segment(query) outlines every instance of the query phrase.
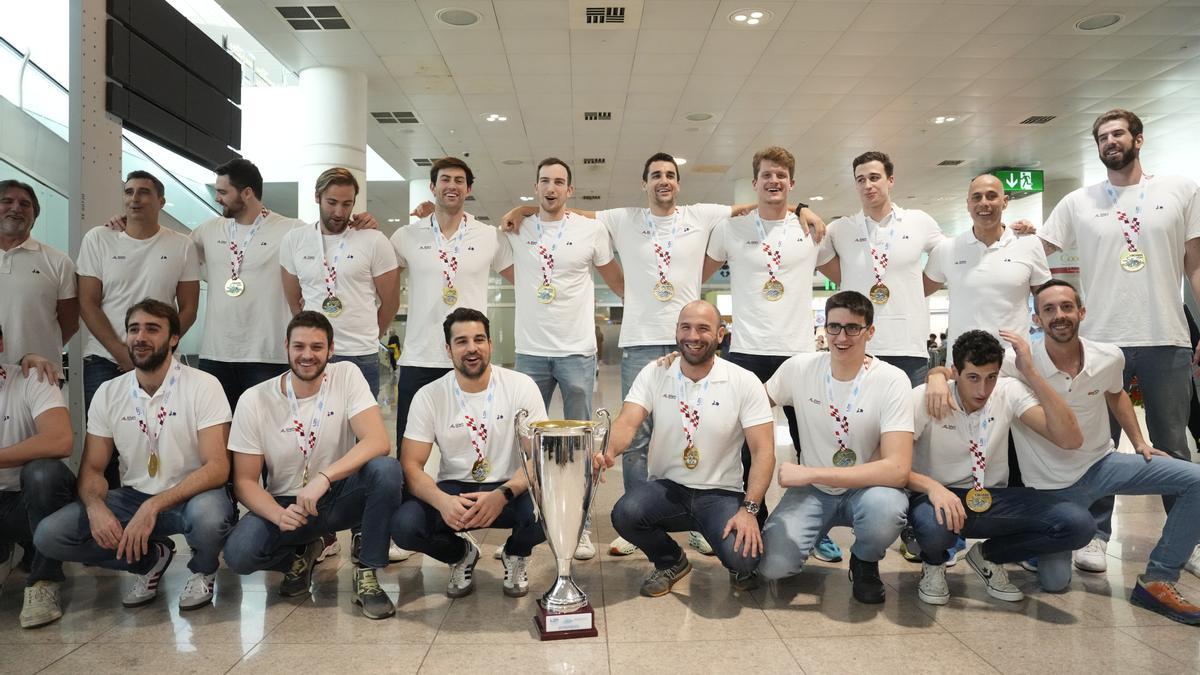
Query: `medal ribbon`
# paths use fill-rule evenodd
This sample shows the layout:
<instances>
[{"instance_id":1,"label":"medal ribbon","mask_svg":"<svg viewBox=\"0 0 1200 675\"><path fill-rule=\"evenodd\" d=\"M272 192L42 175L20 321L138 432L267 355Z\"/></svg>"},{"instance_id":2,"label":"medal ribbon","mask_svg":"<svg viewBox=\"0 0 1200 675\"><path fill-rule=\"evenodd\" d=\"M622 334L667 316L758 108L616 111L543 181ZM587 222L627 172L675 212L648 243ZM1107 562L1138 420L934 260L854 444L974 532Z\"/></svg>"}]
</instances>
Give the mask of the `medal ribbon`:
<instances>
[{"instance_id":1,"label":"medal ribbon","mask_svg":"<svg viewBox=\"0 0 1200 675\"><path fill-rule=\"evenodd\" d=\"M303 457L305 474L309 466L309 456L315 452L318 441L321 424L323 419L328 387L328 373L322 375L322 380L310 422L307 428L300 420L299 402L296 396L293 384L293 373L289 372L285 375L286 390L288 397L290 411L295 431L297 435L298 447Z\"/></svg>"},{"instance_id":2,"label":"medal ribbon","mask_svg":"<svg viewBox=\"0 0 1200 675\"><path fill-rule=\"evenodd\" d=\"M1119 209L1117 192L1110 182L1105 182L1104 189L1111 202L1119 223L1129 252L1138 252L1138 244L1140 239L1141 217L1148 186L1149 176L1144 175L1139 182L1140 193L1131 218L1128 213Z\"/></svg>"},{"instance_id":3,"label":"medal ribbon","mask_svg":"<svg viewBox=\"0 0 1200 675\"><path fill-rule=\"evenodd\" d=\"M454 288L454 282L458 268L458 257L465 237L467 226L467 220L465 216L454 237L454 244L452 252L446 252L446 240L443 236L440 228L436 222L435 218L432 214L430 218L435 244L437 248L437 257L442 263L442 275L446 288Z\"/></svg>"},{"instance_id":4,"label":"medal ribbon","mask_svg":"<svg viewBox=\"0 0 1200 675\"><path fill-rule=\"evenodd\" d=\"M486 392L484 408L481 416L477 419L471 415L463 392L456 379L452 381L454 394L465 424L468 429L471 443L478 460L484 460L489 440L489 424L491 407L494 401L494 391L497 379L496 373L492 372L489 377L489 384Z\"/></svg>"},{"instance_id":5,"label":"medal ribbon","mask_svg":"<svg viewBox=\"0 0 1200 675\"><path fill-rule=\"evenodd\" d=\"M756 211L754 220L757 234L761 243L762 250L766 255L766 267L770 282L776 281L781 264L782 258L781 252L791 223L795 217L792 213L786 216L780 229L780 236L777 243L773 246L767 241L767 234L761 219Z\"/></svg>"},{"instance_id":6,"label":"medal ribbon","mask_svg":"<svg viewBox=\"0 0 1200 675\"><path fill-rule=\"evenodd\" d=\"M155 415L155 423L153 430L147 418L147 407L143 406L139 394L141 390L135 374L130 377L131 386L130 393L139 428L148 439L151 456L158 456L159 440L166 420L170 413L168 406L171 397L178 383L183 365L178 361L172 358L173 364L170 369L166 383L161 389L162 397L160 405Z\"/></svg>"},{"instance_id":7,"label":"medal ribbon","mask_svg":"<svg viewBox=\"0 0 1200 675\"><path fill-rule=\"evenodd\" d=\"M6 405L6 400L7 396L5 393L7 389L8 377L7 373L4 368L0 365L0 396L0 407L0 411L7 410Z\"/></svg>"},{"instance_id":8,"label":"medal ribbon","mask_svg":"<svg viewBox=\"0 0 1200 675\"><path fill-rule=\"evenodd\" d=\"M342 233L340 242L334 253L331 264L328 257L324 251L324 236L321 232L319 222L317 225L317 232L322 252L322 262L325 272L324 282L327 290L327 297L331 298L336 297L337 279L337 268L339 261L345 250L347 243L347 233Z\"/></svg>"},{"instance_id":9,"label":"medal ribbon","mask_svg":"<svg viewBox=\"0 0 1200 675\"><path fill-rule=\"evenodd\" d=\"M677 236L678 228L678 209L676 208L672 214L670 233L665 246L661 244L658 228L647 211L647 223L650 230L657 264L657 272L660 283L668 283L668 277L671 264L671 252Z\"/></svg>"},{"instance_id":10,"label":"medal ribbon","mask_svg":"<svg viewBox=\"0 0 1200 675\"><path fill-rule=\"evenodd\" d=\"M683 423L683 429L687 443L687 447L695 447L694 438L700 423L700 412L710 382L706 378L694 402L689 404L687 398L687 389L685 377L681 371L677 373L676 391L679 408Z\"/></svg>"},{"instance_id":11,"label":"medal ribbon","mask_svg":"<svg viewBox=\"0 0 1200 675\"><path fill-rule=\"evenodd\" d=\"M968 421L969 428L972 438L969 443L969 450L973 459L971 470L974 489L981 490L985 485L984 480L986 468L986 458L985 453L991 430L990 399L981 410L977 411L979 415L977 429L975 424ZM961 399L959 403L961 411Z\"/></svg>"},{"instance_id":12,"label":"medal ribbon","mask_svg":"<svg viewBox=\"0 0 1200 675\"><path fill-rule=\"evenodd\" d=\"M254 221L247 235L239 246L235 241L237 229L236 220L231 218L228 223L229 237L229 247L231 254L230 264L231 272L231 279L235 280L239 279L240 270L244 261L245 253L269 212L264 208Z\"/></svg>"},{"instance_id":13,"label":"medal ribbon","mask_svg":"<svg viewBox=\"0 0 1200 675\"><path fill-rule=\"evenodd\" d=\"M867 225L867 219L864 213L862 222L870 247L870 253L872 260L872 271L877 285L882 285L889 263L888 255L896 232L896 227L894 223L889 228L888 235L881 248L876 238L882 228L882 222L876 226L876 237L872 237ZM890 215L894 218L894 211Z\"/></svg>"},{"instance_id":14,"label":"medal ribbon","mask_svg":"<svg viewBox=\"0 0 1200 675\"><path fill-rule=\"evenodd\" d=\"M543 228L539 216L534 218L537 235L537 252L541 259L540 266L543 285L550 286L555 265L554 254L565 233L570 212L564 212L564 216L553 243L548 250L543 240Z\"/></svg>"},{"instance_id":15,"label":"medal ribbon","mask_svg":"<svg viewBox=\"0 0 1200 675\"><path fill-rule=\"evenodd\" d=\"M840 449L846 449L850 434L849 415L853 412L855 403L861 391L863 380L868 370L869 364L869 359L864 357L863 363L851 384L848 398L846 404L840 410L834 404L832 366L825 372L826 400L833 423L833 434Z\"/></svg>"}]
</instances>

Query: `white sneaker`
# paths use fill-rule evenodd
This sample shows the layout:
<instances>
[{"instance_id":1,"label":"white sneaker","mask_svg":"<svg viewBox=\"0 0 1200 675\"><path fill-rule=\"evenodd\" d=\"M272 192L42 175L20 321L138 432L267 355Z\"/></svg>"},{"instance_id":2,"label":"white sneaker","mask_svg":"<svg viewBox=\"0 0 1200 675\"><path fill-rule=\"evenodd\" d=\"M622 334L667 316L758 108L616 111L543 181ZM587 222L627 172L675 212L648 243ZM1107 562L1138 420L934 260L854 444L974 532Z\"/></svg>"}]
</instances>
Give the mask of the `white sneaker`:
<instances>
[{"instance_id":1,"label":"white sneaker","mask_svg":"<svg viewBox=\"0 0 1200 675\"><path fill-rule=\"evenodd\" d=\"M1010 582L1004 567L986 560L982 554L982 542L978 542L971 547L966 556L967 563L979 576L984 581L988 595L998 599L1010 602L1017 602L1024 599L1024 594L1020 589Z\"/></svg>"},{"instance_id":2,"label":"white sneaker","mask_svg":"<svg viewBox=\"0 0 1200 675\"><path fill-rule=\"evenodd\" d=\"M502 560L504 549L502 545L496 547L492 555L493 559L498 560Z\"/></svg>"},{"instance_id":3,"label":"white sneaker","mask_svg":"<svg viewBox=\"0 0 1200 675\"><path fill-rule=\"evenodd\" d=\"M702 554L708 556L714 555L713 549L707 540L699 532L691 531L689 533L688 545Z\"/></svg>"},{"instance_id":4,"label":"white sneaker","mask_svg":"<svg viewBox=\"0 0 1200 675\"><path fill-rule=\"evenodd\" d=\"M1074 552L1072 556L1075 567L1083 571L1097 573L1104 573L1107 569L1107 557L1106 552L1107 542L1095 537L1087 546Z\"/></svg>"},{"instance_id":5,"label":"white sneaker","mask_svg":"<svg viewBox=\"0 0 1200 675\"><path fill-rule=\"evenodd\" d=\"M473 590L474 586L473 571L480 556L480 550L473 539L469 535L461 537L465 540L467 547L462 559L450 565L450 576L446 593L450 598L460 598L470 594Z\"/></svg>"},{"instance_id":6,"label":"white sneaker","mask_svg":"<svg viewBox=\"0 0 1200 675\"><path fill-rule=\"evenodd\" d=\"M502 553L502 560L505 571L505 576L503 584L504 595L511 597L524 597L528 592L527 557L513 556Z\"/></svg>"},{"instance_id":7,"label":"white sneaker","mask_svg":"<svg viewBox=\"0 0 1200 675\"><path fill-rule=\"evenodd\" d=\"M1186 571L1200 578L1200 545L1197 545L1194 549L1192 554L1184 567Z\"/></svg>"},{"instance_id":8,"label":"white sneaker","mask_svg":"<svg viewBox=\"0 0 1200 675\"><path fill-rule=\"evenodd\" d=\"M174 555L174 548L162 542L153 543L158 549L158 559L155 565L148 573L136 576L133 588L123 597L122 604L126 607L137 607L148 603L156 599L159 581L172 560Z\"/></svg>"},{"instance_id":9,"label":"white sneaker","mask_svg":"<svg viewBox=\"0 0 1200 675\"><path fill-rule=\"evenodd\" d=\"M339 555L341 551L340 544L336 537L336 533L330 533L322 537L325 545L315 562L319 563L328 558Z\"/></svg>"},{"instance_id":10,"label":"white sneaker","mask_svg":"<svg viewBox=\"0 0 1200 675\"><path fill-rule=\"evenodd\" d=\"M34 628L46 625L55 621L63 616L59 596L60 583L56 582L43 580L25 588L23 604L20 614L20 624L22 628Z\"/></svg>"},{"instance_id":11,"label":"white sneaker","mask_svg":"<svg viewBox=\"0 0 1200 675\"><path fill-rule=\"evenodd\" d=\"M393 542L389 545L388 556L389 562L401 562L410 558L414 552L401 548Z\"/></svg>"},{"instance_id":12,"label":"white sneaker","mask_svg":"<svg viewBox=\"0 0 1200 675\"><path fill-rule=\"evenodd\" d=\"M926 563L922 563L922 577L918 586L918 596L921 601L931 605L944 605L949 602L950 594L946 577L946 569L944 565L933 565Z\"/></svg>"},{"instance_id":13,"label":"white sneaker","mask_svg":"<svg viewBox=\"0 0 1200 675\"><path fill-rule=\"evenodd\" d=\"M589 529L584 529L581 535L574 553L574 558L578 560L588 560L594 558L596 554L596 548L591 538L591 533Z\"/></svg>"},{"instance_id":14,"label":"white sneaker","mask_svg":"<svg viewBox=\"0 0 1200 675\"><path fill-rule=\"evenodd\" d=\"M613 556L627 556L637 552L639 548L621 537L619 536L611 542L609 548L609 554Z\"/></svg>"},{"instance_id":15,"label":"white sneaker","mask_svg":"<svg viewBox=\"0 0 1200 675\"><path fill-rule=\"evenodd\" d=\"M187 580L179 598L179 610L188 610L200 608L211 603L214 594L215 574L193 573Z\"/></svg>"}]
</instances>

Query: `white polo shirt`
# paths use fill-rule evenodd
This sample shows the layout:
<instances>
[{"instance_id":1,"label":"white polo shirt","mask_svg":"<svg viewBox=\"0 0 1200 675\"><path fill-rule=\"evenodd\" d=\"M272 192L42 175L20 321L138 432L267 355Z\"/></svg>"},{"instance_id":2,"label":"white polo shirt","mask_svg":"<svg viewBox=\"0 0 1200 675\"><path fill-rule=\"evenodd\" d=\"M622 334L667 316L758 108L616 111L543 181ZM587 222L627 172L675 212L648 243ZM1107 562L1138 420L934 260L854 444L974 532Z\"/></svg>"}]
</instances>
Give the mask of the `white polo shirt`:
<instances>
[{"instance_id":1,"label":"white polo shirt","mask_svg":"<svg viewBox=\"0 0 1200 675\"><path fill-rule=\"evenodd\" d=\"M328 317L334 329L334 346L336 355L361 356L378 354L379 348L378 298L374 278L398 268L394 250L384 234L376 230L358 230L348 227L340 236L322 235L318 225L307 224L285 234L280 246L279 262L286 271L298 278L301 288L304 309L321 312L322 303L328 297L324 263L326 254L332 267L334 258L344 239L346 246L337 265L336 296L343 302L343 311L337 317Z\"/></svg>"},{"instance_id":2,"label":"white polo shirt","mask_svg":"<svg viewBox=\"0 0 1200 675\"><path fill-rule=\"evenodd\" d=\"M621 347L675 344L675 326L679 312L686 304L700 298L701 279L707 245L713 228L730 217L730 207L726 205L698 204L681 206L670 216L654 216L648 208L619 208L597 212L596 217L606 228L621 259L625 277L624 311L619 341ZM674 287L674 296L664 303L654 296L654 288L659 281L656 243L670 254L670 264L666 274L667 279Z\"/></svg>"},{"instance_id":3,"label":"white polo shirt","mask_svg":"<svg viewBox=\"0 0 1200 675\"><path fill-rule=\"evenodd\" d=\"M688 470L683 463L683 452L688 445L680 409L680 358L666 369L653 362L646 365L633 382L625 401L639 406L649 412L653 420L648 459L648 473L651 479L666 479L694 489L720 489L743 493L743 471L741 452L746 428L774 421L771 408L761 382L750 371L715 356L715 362L708 375L697 382L682 378L685 400L693 405L699 400L700 420L692 441L700 453L697 468Z\"/></svg>"},{"instance_id":4,"label":"white polo shirt","mask_svg":"<svg viewBox=\"0 0 1200 675\"><path fill-rule=\"evenodd\" d=\"M305 463L285 387L287 373L256 385L245 392L238 402L229 439L229 450L240 453L263 456L267 471L266 490L274 496L295 496L301 487ZM316 447L309 456L309 480L345 455L357 442L349 421L356 415L377 405L366 380L357 367L348 362L328 363L325 370L327 376L324 415L319 428ZM307 427L312 419L319 394L298 399L299 420Z\"/></svg>"},{"instance_id":5,"label":"white polo shirt","mask_svg":"<svg viewBox=\"0 0 1200 675\"><path fill-rule=\"evenodd\" d=\"M805 235L796 216L790 213L785 220L761 220L768 244L778 247L785 222L788 230L780 248L781 262L776 277L784 285L784 296L778 301L766 300L762 287L768 282L767 259L756 225L757 211L746 215L728 219L717 225L710 239L707 255L715 260L728 262L731 276L730 283L734 319L731 352L758 355L793 355L814 350L814 326L812 309L814 268L833 259L833 251L820 251L810 236Z\"/></svg>"},{"instance_id":6,"label":"white polo shirt","mask_svg":"<svg viewBox=\"0 0 1200 675\"><path fill-rule=\"evenodd\" d=\"M3 330L6 360L16 361L28 353L35 353L58 365L61 360L63 342L57 314L57 302L77 297L75 265L67 255L31 237L8 251L0 251L0 287L4 288L0 296L0 326Z\"/></svg>"},{"instance_id":7,"label":"white polo shirt","mask_svg":"<svg viewBox=\"0 0 1200 675\"><path fill-rule=\"evenodd\" d=\"M435 443L441 452L437 481L452 480L472 483L471 470L477 458L465 420L454 393L456 371L452 371L419 390L412 400L404 437L421 442ZM523 456L516 442L515 417L518 411L523 409L529 412L528 422L547 420L547 416L538 387L528 375L492 364L490 378L497 378L489 411L488 441L483 454L491 466L491 471L484 482L504 482L522 469ZM487 388L479 393L464 392L463 398L469 414L475 419L481 420L487 404Z\"/></svg>"},{"instance_id":8,"label":"white polo shirt","mask_svg":"<svg viewBox=\"0 0 1200 675\"><path fill-rule=\"evenodd\" d=\"M1018 421L1013 424L1012 435L1020 466L1022 479L1027 486L1039 489L1055 489L1069 487L1078 481L1094 463L1115 450L1111 437L1106 393L1117 393L1123 389L1124 355L1118 347L1081 338L1084 354L1084 362L1080 373L1073 378L1056 368L1047 353L1044 341L1031 345L1035 368L1072 409L1084 436L1083 446L1076 450L1064 449L1055 445ZM1020 379L1011 351L1006 353L1002 374Z\"/></svg>"},{"instance_id":9,"label":"white polo shirt","mask_svg":"<svg viewBox=\"0 0 1200 675\"><path fill-rule=\"evenodd\" d=\"M205 321L200 354L202 358L225 362L257 362L283 364L287 362L284 337L291 314L284 295L278 267L280 244L290 230L304 226L303 221L269 212L247 248L239 272L239 277L246 286L241 296L231 297L225 293L224 286L231 276L230 224L234 223L234 241L240 248L254 225L237 224L231 219L221 217L210 219L191 232L207 284Z\"/></svg>"},{"instance_id":10,"label":"white polo shirt","mask_svg":"<svg viewBox=\"0 0 1200 675\"><path fill-rule=\"evenodd\" d=\"M127 233L112 231L105 227L94 227L83 236L78 257L78 275L97 278L102 284L101 308L119 339L125 340L125 312L134 304L148 297L178 307L176 293L179 282L199 281L199 261L194 245L188 236L163 227L152 237L142 240L132 238ZM113 357L99 341L89 333L86 338L84 356L99 356L111 361Z\"/></svg>"},{"instance_id":11,"label":"white polo shirt","mask_svg":"<svg viewBox=\"0 0 1200 675\"><path fill-rule=\"evenodd\" d=\"M766 384L767 393L777 405L795 407L802 450L801 464L814 467L834 467L833 455L839 449L833 431L835 423L830 414L825 377L830 371L830 354L825 352L793 356L782 364ZM858 465L877 459L881 435L893 431L912 432L914 428L913 410L910 399L911 388L909 378L902 370L878 359L872 359L861 384L861 391L852 412L848 415L850 428L848 447L856 452ZM840 409L847 403L852 383L833 380L834 405ZM821 491L833 495L842 494L846 489L816 484Z\"/></svg>"},{"instance_id":12,"label":"white polo shirt","mask_svg":"<svg viewBox=\"0 0 1200 675\"><path fill-rule=\"evenodd\" d=\"M233 417L219 381L208 373L182 365L179 381L169 400L168 413L159 438L159 465L157 475L151 478L148 472L150 449L149 439L141 430L131 395L131 387L136 381L136 370L130 371L103 383L95 394L87 416L87 433L113 440L119 460L120 484L150 495L158 494L173 487L203 464L198 445L198 432L213 426L230 422ZM154 417L160 408L166 383L150 396L138 385L137 394L153 428L158 427Z\"/></svg>"},{"instance_id":13,"label":"white polo shirt","mask_svg":"<svg viewBox=\"0 0 1200 675\"><path fill-rule=\"evenodd\" d=\"M868 353L880 356L914 356L926 358L928 354L926 343L929 332L929 312L922 279L922 254L931 252L945 237L938 225L926 212L915 209L904 209L894 204L892 211L879 224L868 218L862 211L851 217L840 218L831 223L822 246L830 246L840 258L841 290L852 290L867 295L875 282L870 242L874 240L880 250L887 244L889 261L883 282L891 292L888 303L874 306L875 333L867 348Z\"/></svg>"},{"instance_id":14,"label":"white polo shirt","mask_svg":"<svg viewBox=\"0 0 1200 675\"><path fill-rule=\"evenodd\" d=\"M58 387L51 383L39 381L36 375L29 377L24 377L18 365L0 365L5 377L0 380L0 448L7 448L28 439L37 433L35 421L41 414L56 408L66 408L66 404ZM0 491L20 491L21 466L0 469Z\"/></svg>"},{"instance_id":15,"label":"white polo shirt","mask_svg":"<svg viewBox=\"0 0 1200 675\"><path fill-rule=\"evenodd\" d=\"M1006 330L1027 337L1031 323L1029 305L1030 289L1051 279L1046 257L1040 240L1034 236L1017 236L1006 226L998 241L987 247L969 230L939 243L929 255L924 272L931 280L948 285L949 291L949 322L946 341L948 348L947 362L952 363L953 341L967 330L980 329L998 336L998 330Z\"/></svg>"},{"instance_id":16,"label":"white polo shirt","mask_svg":"<svg viewBox=\"0 0 1200 675\"><path fill-rule=\"evenodd\" d=\"M405 335L399 365L432 368L450 368L452 364L446 353L442 324L448 314L460 307L473 308L486 314L488 307L488 283L490 271L500 272L498 254L502 235L496 227L477 221L471 214L465 214L464 223L443 244L448 255L458 248L454 286L458 292L456 304L448 305L443 300L442 291L445 286L442 261L438 258L438 248L429 217L399 228L392 236L391 241L400 267L407 270L408 303ZM457 239L460 228L462 232L461 242Z\"/></svg>"},{"instance_id":17,"label":"white polo shirt","mask_svg":"<svg viewBox=\"0 0 1200 675\"><path fill-rule=\"evenodd\" d=\"M969 447L971 442L978 442L983 416L987 411L988 426L986 431L984 487L1007 487L1009 477L1008 442L1010 426L1040 402L1026 386L1014 378L1000 377L985 407L968 414L964 410L954 381L949 384L957 408L940 421L929 417L924 397L927 386L921 385L912 391L911 397L914 413L914 442L912 470L930 477L947 487L965 489L974 487L971 471L974 459Z\"/></svg>"},{"instance_id":18,"label":"white polo shirt","mask_svg":"<svg viewBox=\"0 0 1200 675\"><path fill-rule=\"evenodd\" d=\"M1191 346L1180 289L1184 277L1184 248L1187 241L1200 237L1200 188L1189 178L1163 175L1148 179L1142 213L1138 248L1146 254L1146 266L1138 272L1126 272L1120 266L1120 254L1127 249L1122 229L1103 182L1077 189L1060 201L1037 233L1041 238L1061 249L1075 249L1079 255L1081 288L1089 318L1079 326L1082 335L1092 340L1125 347L1162 345ZM1121 210L1132 216L1139 201L1141 186L1115 187Z\"/></svg>"},{"instance_id":19,"label":"white polo shirt","mask_svg":"<svg viewBox=\"0 0 1200 675\"><path fill-rule=\"evenodd\" d=\"M519 354L548 357L576 355L592 355L596 353L594 284L591 268L608 264L614 257L607 231L598 221L567 212L563 221L542 222L543 231L542 240L548 250L556 244L552 282L557 294L552 302L543 304L536 299L536 290L543 282L538 251L537 215L525 218L517 233L506 233L501 241L500 254L502 268L514 266L514 291L516 302L515 351ZM566 231L559 240L558 233L564 226Z\"/></svg>"}]
</instances>

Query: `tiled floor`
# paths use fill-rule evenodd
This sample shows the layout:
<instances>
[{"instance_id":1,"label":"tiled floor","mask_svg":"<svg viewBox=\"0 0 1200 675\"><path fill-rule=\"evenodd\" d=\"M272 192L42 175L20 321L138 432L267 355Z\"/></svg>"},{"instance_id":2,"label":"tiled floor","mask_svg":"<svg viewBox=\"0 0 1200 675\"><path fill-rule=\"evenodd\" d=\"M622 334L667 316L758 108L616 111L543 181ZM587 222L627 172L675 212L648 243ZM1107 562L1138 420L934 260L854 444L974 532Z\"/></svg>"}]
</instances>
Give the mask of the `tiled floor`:
<instances>
[{"instance_id":1,"label":"tiled floor","mask_svg":"<svg viewBox=\"0 0 1200 675\"><path fill-rule=\"evenodd\" d=\"M346 554L319 565L312 599L283 599L274 592L279 575L262 573L240 578L222 569L213 607L180 613L175 600L188 573L181 558L167 572L162 599L150 606L126 611L118 600L131 581L127 576L72 566L64 590L66 617L56 624L32 632L18 628L21 580L15 574L0 597L0 673L51 672L57 673L274 672L584 672L835 672L1176 673L1200 670L1200 629L1183 626L1129 605L1126 599L1164 520L1158 498L1121 498L1106 575L1077 575L1068 594L1039 593L1033 576L1015 567L1009 574L1030 596L1013 604L990 599L964 563L949 570L953 601L936 609L915 598L920 568L891 551L881 565L889 596L883 606L864 606L852 600L844 564L812 563L802 576L769 590L735 594L716 560L693 554L694 571L665 598L641 598L636 590L648 567L644 557L612 558L605 555L576 564L576 578L593 600L600 636L592 639L540 643L533 629L534 602L554 577L547 547L537 547L531 567L531 595L515 601L501 595L502 565L487 554L478 566L476 593L455 601L444 596L447 569L419 555L388 568L380 578L397 605L397 616L380 622L364 619L350 602L351 574ZM620 476L613 473L596 498L597 541L604 545L615 535L606 515L620 492ZM598 404L615 409L618 390L615 369L604 368ZM1184 573L1181 590L1200 598L1200 579ZM481 533L486 554L503 539L502 532ZM848 548L849 531L837 528L833 538Z\"/></svg>"}]
</instances>

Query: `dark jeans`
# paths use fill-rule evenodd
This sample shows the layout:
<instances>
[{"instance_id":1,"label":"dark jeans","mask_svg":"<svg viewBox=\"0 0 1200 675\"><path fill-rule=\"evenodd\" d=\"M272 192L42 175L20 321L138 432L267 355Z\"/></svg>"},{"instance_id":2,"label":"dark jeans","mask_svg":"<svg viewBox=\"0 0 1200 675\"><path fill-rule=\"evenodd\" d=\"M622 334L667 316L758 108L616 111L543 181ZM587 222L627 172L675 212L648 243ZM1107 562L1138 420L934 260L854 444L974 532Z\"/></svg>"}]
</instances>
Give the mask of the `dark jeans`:
<instances>
[{"instance_id":1,"label":"dark jeans","mask_svg":"<svg viewBox=\"0 0 1200 675\"><path fill-rule=\"evenodd\" d=\"M920 556L924 562L937 565L945 564L949 557L948 549L961 537L985 539L982 550L984 558L997 564L1017 562L1043 554L1074 550L1087 544L1094 534L1095 524L1087 509L1043 491L1015 487L1011 488L988 488L994 500L988 511L976 513L965 507L967 518L961 532L957 534L937 522L935 510L927 495L921 494L912 496L908 518L920 548ZM947 488L962 500L967 493L965 489Z\"/></svg>"},{"instance_id":2,"label":"dark jeans","mask_svg":"<svg viewBox=\"0 0 1200 675\"><path fill-rule=\"evenodd\" d=\"M214 376L220 381L231 410L235 410L241 395L248 389L264 381L280 375L289 369L287 364L256 362L225 362L201 358L199 362L199 369Z\"/></svg>"},{"instance_id":3,"label":"dark jeans","mask_svg":"<svg viewBox=\"0 0 1200 675\"><path fill-rule=\"evenodd\" d=\"M27 543L33 541L33 535L41 521L72 501L75 494L75 477L64 462L53 459L38 459L29 462L22 467L20 475L20 491L0 491L0 549L12 543ZM37 581L64 582L61 561L45 556L36 547L33 553L31 573L27 576L26 585L30 586Z\"/></svg>"},{"instance_id":4,"label":"dark jeans","mask_svg":"<svg viewBox=\"0 0 1200 675\"><path fill-rule=\"evenodd\" d=\"M914 388L926 383L929 367L929 361L927 357L905 356L877 356L882 361L888 363L901 369L908 375L912 387Z\"/></svg>"},{"instance_id":5,"label":"dark jeans","mask_svg":"<svg viewBox=\"0 0 1200 675\"><path fill-rule=\"evenodd\" d=\"M401 498L403 475L399 462L391 457L375 457L345 479L335 482L317 504L318 516L308 518L307 524L294 530L283 532L274 524L253 513L247 513L235 526L224 545L224 556L227 567L240 574L249 574L262 569L286 571L297 546L303 546L327 534L361 525L362 536L358 562L362 567L382 568L387 565L391 521ZM276 497L276 502L285 508L295 502L295 497Z\"/></svg>"},{"instance_id":6,"label":"dark jeans","mask_svg":"<svg viewBox=\"0 0 1200 675\"><path fill-rule=\"evenodd\" d=\"M466 543L444 521L439 511L432 506L410 495L396 511L391 523L391 535L394 542L402 548L423 553L446 564L452 564L461 560L466 552ZM505 551L511 556L528 557L532 552L533 547L546 540L541 522L535 519L533 504L530 493L526 491L507 504L488 528L513 530L504 545ZM475 492L486 492L498 489L503 482L481 483L454 481L440 481L437 485L443 492L453 495Z\"/></svg>"},{"instance_id":7,"label":"dark jeans","mask_svg":"<svg viewBox=\"0 0 1200 675\"><path fill-rule=\"evenodd\" d=\"M401 366L397 382L396 409L396 452L399 457L412 399L421 388L450 372L451 368L433 368L410 366Z\"/></svg>"},{"instance_id":8,"label":"dark jeans","mask_svg":"<svg viewBox=\"0 0 1200 675\"><path fill-rule=\"evenodd\" d=\"M766 383L789 357L780 355L754 355L732 352L725 358L730 362L752 372L761 382ZM788 424L789 435L796 453L796 460L800 463L801 449L798 433L798 425L794 406L783 406L783 411ZM751 465L751 453L747 443L743 443L742 450L743 480L743 490L747 488ZM768 515L768 510L764 504L760 510L758 516L760 528L764 525Z\"/></svg>"},{"instance_id":9,"label":"dark jeans","mask_svg":"<svg viewBox=\"0 0 1200 675\"><path fill-rule=\"evenodd\" d=\"M122 374L116 363L106 358L92 355L84 357L84 387L85 421L93 398L96 392L103 383ZM110 490L120 487L118 452L114 451L104 474L108 482Z\"/></svg>"},{"instance_id":10,"label":"dark jeans","mask_svg":"<svg viewBox=\"0 0 1200 675\"><path fill-rule=\"evenodd\" d=\"M219 566L219 554L225 539L234 525L236 518L235 506L224 486L199 493L188 500L158 514L151 538L160 541L172 535L182 534L193 551L187 567L194 573L214 574ZM34 546L48 556L64 561L70 561L146 575L158 560L155 546L138 561L131 563L116 558L116 550L103 548L92 537L87 511L81 502L74 501L42 520L34 535ZM108 492L105 503L123 527L127 526L141 505L152 496L129 487L122 487Z\"/></svg>"},{"instance_id":11,"label":"dark jeans","mask_svg":"<svg viewBox=\"0 0 1200 675\"><path fill-rule=\"evenodd\" d=\"M331 358L329 362L349 362L353 363L357 366L369 385L373 396L378 397L380 385L380 371L378 354L372 354L360 356L348 356L336 355Z\"/></svg>"},{"instance_id":12,"label":"dark jeans","mask_svg":"<svg viewBox=\"0 0 1200 675\"><path fill-rule=\"evenodd\" d=\"M697 531L709 542L718 558L728 570L746 575L758 568L759 558L745 556L735 549L736 534L732 532L726 537L722 537L725 526L741 507L744 497L742 493L719 489L693 489L665 479L658 479L639 484L617 501L612 510L612 523L619 535L642 550L657 569L668 569L679 561L683 553L679 545L669 536L668 532Z\"/></svg>"}]
</instances>

